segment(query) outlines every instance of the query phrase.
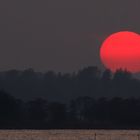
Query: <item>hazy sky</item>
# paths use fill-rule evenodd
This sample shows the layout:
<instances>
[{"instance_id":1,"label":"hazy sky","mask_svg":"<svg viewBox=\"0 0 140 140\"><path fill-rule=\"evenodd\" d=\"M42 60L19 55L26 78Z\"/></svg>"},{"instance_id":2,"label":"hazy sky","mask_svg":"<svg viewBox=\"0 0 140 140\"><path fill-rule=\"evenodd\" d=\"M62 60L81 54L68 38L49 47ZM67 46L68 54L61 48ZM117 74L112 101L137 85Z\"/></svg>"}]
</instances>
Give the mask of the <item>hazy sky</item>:
<instances>
[{"instance_id":1,"label":"hazy sky","mask_svg":"<svg viewBox=\"0 0 140 140\"><path fill-rule=\"evenodd\" d=\"M62 71L66 72L80 69L82 67L90 65L96 65L102 67L99 57L99 48L101 44L105 37L114 32L122 30L127 30L134 31L140 33L140 0L4 0L0 2L0 70L15 69L23 69L31 67L38 71L43 71L52 69L56 71Z\"/></svg>"}]
</instances>

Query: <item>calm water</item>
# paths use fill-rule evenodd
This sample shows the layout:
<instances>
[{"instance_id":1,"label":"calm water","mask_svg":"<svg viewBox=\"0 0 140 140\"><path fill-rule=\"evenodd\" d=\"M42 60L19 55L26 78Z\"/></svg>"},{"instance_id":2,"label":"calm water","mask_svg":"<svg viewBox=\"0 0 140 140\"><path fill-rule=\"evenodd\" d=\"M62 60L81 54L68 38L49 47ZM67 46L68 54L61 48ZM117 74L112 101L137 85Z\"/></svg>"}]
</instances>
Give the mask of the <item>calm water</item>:
<instances>
[{"instance_id":1,"label":"calm water","mask_svg":"<svg viewBox=\"0 0 140 140\"><path fill-rule=\"evenodd\" d=\"M42 130L35 130L37 131L31 130L0 130L0 140L140 140L140 135L139 137L140 131L134 131L128 130L130 131L123 130L119 131L109 130Z\"/></svg>"}]
</instances>

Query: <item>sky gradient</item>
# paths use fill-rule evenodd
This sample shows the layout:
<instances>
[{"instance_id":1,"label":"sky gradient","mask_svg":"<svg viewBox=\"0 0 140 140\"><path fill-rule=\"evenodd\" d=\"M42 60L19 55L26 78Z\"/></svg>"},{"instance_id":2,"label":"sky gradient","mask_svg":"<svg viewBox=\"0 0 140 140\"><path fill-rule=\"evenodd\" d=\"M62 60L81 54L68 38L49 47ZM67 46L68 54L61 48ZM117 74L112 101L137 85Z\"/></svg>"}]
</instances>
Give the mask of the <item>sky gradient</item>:
<instances>
[{"instance_id":1,"label":"sky gradient","mask_svg":"<svg viewBox=\"0 0 140 140\"><path fill-rule=\"evenodd\" d=\"M87 66L92 65L96 65L102 69L103 67L100 61L99 54L99 49L102 42L106 37L114 32L125 30L133 31L139 33L140 31L140 7L139 9L140 1L138 0L115 0L117 1L109 0L104 1L102 0L25 0L21 1L17 0L6 0L4 1L0 1L0 71L11 69L18 69L33 68L37 71L43 71L50 70L66 72L76 71L81 68Z\"/></svg>"}]
</instances>

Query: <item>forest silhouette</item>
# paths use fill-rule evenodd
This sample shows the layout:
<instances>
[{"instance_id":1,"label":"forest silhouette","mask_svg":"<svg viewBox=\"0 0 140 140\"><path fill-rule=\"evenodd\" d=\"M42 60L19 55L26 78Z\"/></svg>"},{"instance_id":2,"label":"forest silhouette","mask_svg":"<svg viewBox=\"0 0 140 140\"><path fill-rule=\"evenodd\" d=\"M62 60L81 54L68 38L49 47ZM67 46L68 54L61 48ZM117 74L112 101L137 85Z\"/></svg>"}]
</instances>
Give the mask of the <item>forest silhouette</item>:
<instances>
[{"instance_id":1,"label":"forest silhouette","mask_svg":"<svg viewBox=\"0 0 140 140\"><path fill-rule=\"evenodd\" d=\"M133 77L131 73L130 73L125 70L118 70L113 75L110 70L105 70L102 74L97 67L92 66L83 69L77 72L78 73L66 74L56 73L52 71L49 71L43 74L35 72L31 69L23 71L12 70L5 72L0 72L0 88L1 86L0 95L0 128L3 129L83 129L100 128L111 129L109 128L119 129L123 128L128 129L140 128L140 80ZM46 95L41 97L37 96L31 99L26 100L21 98L13 94L13 89L19 88L28 90L28 88L32 95L36 89L41 95L41 91L46 93ZM58 97L64 94L68 96L69 100L64 98L62 100ZM47 94L48 95L52 95L51 99L47 98ZM138 95L136 97L132 95ZM105 97L101 95L106 95Z\"/></svg>"}]
</instances>

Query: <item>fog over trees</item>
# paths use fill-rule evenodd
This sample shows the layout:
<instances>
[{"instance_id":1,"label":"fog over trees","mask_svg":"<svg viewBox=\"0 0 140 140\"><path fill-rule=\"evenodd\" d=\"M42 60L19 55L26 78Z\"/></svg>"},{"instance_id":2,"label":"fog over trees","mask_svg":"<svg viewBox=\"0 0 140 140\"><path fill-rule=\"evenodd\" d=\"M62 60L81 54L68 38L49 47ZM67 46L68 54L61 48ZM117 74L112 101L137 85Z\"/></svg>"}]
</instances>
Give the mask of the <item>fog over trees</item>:
<instances>
[{"instance_id":1,"label":"fog over trees","mask_svg":"<svg viewBox=\"0 0 140 140\"><path fill-rule=\"evenodd\" d=\"M52 71L47 71L46 73L42 73L36 72L32 69L28 69L23 71L14 70L10 70L5 72L1 72L0 75L0 89L3 89L13 95L24 100L27 100L40 97L50 100L61 101L68 101L72 99L76 98L80 96L89 96L94 98L105 97L109 98L118 96L119 97L140 97L140 82L138 79L134 79L132 75L129 72L125 71L119 70L114 74L113 74L108 70L103 71L105 72L101 72L97 67L91 66L92 67L87 67L78 71L79 72L73 73L68 73L64 74L60 72L56 73Z\"/></svg>"},{"instance_id":2,"label":"fog over trees","mask_svg":"<svg viewBox=\"0 0 140 140\"><path fill-rule=\"evenodd\" d=\"M54 73L53 71L49 71L45 73L39 73L35 72L31 69L23 71L12 70L5 72L1 72L0 77L0 88L1 86L0 95L0 128L13 128L11 129L19 128L24 129L29 128L33 129L68 128L127 128L140 128L140 97L139 99L140 91L140 80L133 78L132 74L126 71L120 70L116 71L113 75L110 70L105 70L102 74L97 67L88 67L81 70L77 73L69 74ZM24 94L26 95L26 101Z\"/></svg>"}]
</instances>

